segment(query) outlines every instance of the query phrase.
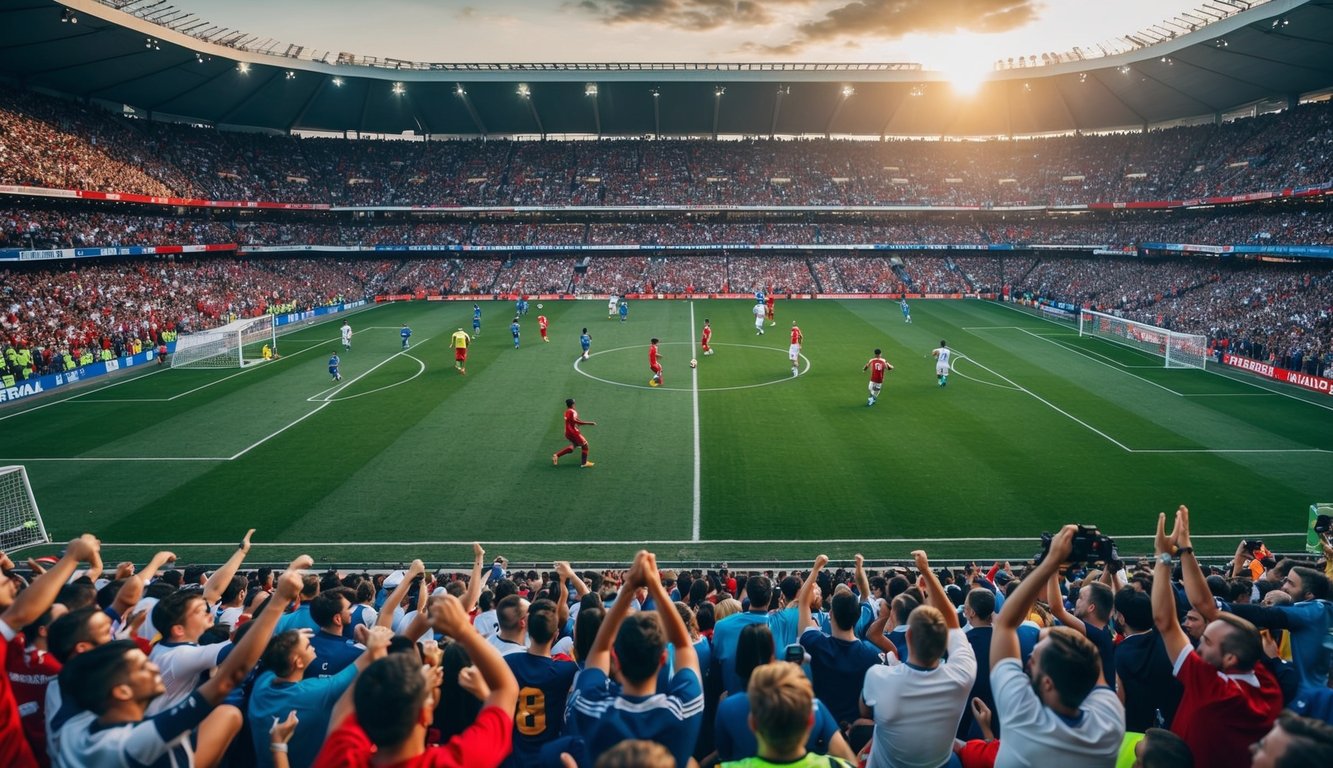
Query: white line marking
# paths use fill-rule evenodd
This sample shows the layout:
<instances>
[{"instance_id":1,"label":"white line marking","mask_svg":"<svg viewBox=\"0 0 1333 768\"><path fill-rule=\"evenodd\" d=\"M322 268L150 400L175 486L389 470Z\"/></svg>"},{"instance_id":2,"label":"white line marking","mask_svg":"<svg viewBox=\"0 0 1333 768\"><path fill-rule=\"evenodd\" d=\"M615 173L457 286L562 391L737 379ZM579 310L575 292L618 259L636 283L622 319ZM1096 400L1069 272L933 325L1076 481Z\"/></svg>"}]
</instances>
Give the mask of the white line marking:
<instances>
[{"instance_id":1,"label":"white line marking","mask_svg":"<svg viewBox=\"0 0 1333 768\"><path fill-rule=\"evenodd\" d=\"M165 457L33 457L17 459L6 459L0 460L11 463L50 462L91 462L95 461L112 462L120 461L131 462L149 461L153 462L166 461L216 461L221 462L231 460L226 457L190 457L169 456Z\"/></svg>"},{"instance_id":2,"label":"white line marking","mask_svg":"<svg viewBox=\"0 0 1333 768\"><path fill-rule=\"evenodd\" d=\"M983 380L966 374L961 372L957 369L956 363L950 362L950 370L959 377L989 386L1011 391L1022 391L1015 387Z\"/></svg>"},{"instance_id":3,"label":"white line marking","mask_svg":"<svg viewBox=\"0 0 1333 768\"><path fill-rule=\"evenodd\" d=\"M692 387L693 459L692 525L691 530L691 541L698 541L700 537L701 513L701 462L698 372L697 368L691 368ZM690 343L692 356L694 351L693 347L695 330L694 302L690 300Z\"/></svg>"},{"instance_id":4,"label":"white line marking","mask_svg":"<svg viewBox=\"0 0 1333 768\"><path fill-rule=\"evenodd\" d=\"M686 388L672 387L658 387L652 388L646 385L633 384L606 379L593 375L583 370L581 366L582 360L581 356L573 362L574 369L582 375L593 380L610 385L632 388L660 391L687 392L692 390ZM705 392L728 391L765 387L790 381L797 377L786 376L775 380L755 384L724 387L701 387L698 391ZM748 344L726 343L715 343L710 346L749 348L780 352L786 351L779 348ZM594 352L590 354L589 358L620 351L645 348L645 345L634 345ZM801 353L799 358L805 361L805 368L801 371L802 375L810 370L811 362ZM663 342L659 346L679 345L687 342ZM688 342L692 346L694 342Z\"/></svg>"},{"instance_id":5,"label":"white line marking","mask_svg":"<svg viewBox=\"0 0 1333 768\"><path fill-rule=\"evenodd\" d=\"M274 432L264 437L230 457L226 460L234 461L265 442L299 423L309 417L315 414L332 403L334 401L330 400L321 404L309 412Z\"/></svg>"},{"instance_id":6,"label":"white line marking","mask_svg":"<svg viewBox=\"0 0 1333 768\"><path fill-rule=\"evenodd\" d=\"M549 540L481 541L488 546L540 546L563 547L588 546L629 546L732 545L887 544L955 542L972 543L1003 542L1021 542L1039 545L1039 535L1020 537L950 537L928 538L785 539L656 540L556 541ZM435 546L471 546L478 538L450 541L345 541L307 542L255 542L253 547L282 547L377 546L400 547ZM1306 533L1286 531L1276 533L1192 534L1192 538L1204 540L1221 540L1248 537L1268 539L1305 539ZM172 541L171 547L235 547L236 542L196 542L184 543ZM162 547L162 542L118 543L103 542L102 547ZM1112 537L1118 541L1141 540L1152 540L1154 535L1121 535Z\"/></svg>"},{"instance_id":7,"label":"white line marking","mask_svg":"<svg viewBox=\"0 0 1333 768\"><path fill-rule=\"evenodd\" d=\"M963 359L969 360L979 367L1002 379L1050 408L1098 435L1125 451L1133 453L1132 449L1104 432L1090 425L1074 416L1003 375L954 349L954 354Z\"/></svg>"},{"instance_id":8,"label":"white line marking","mask_svg":"<svg viewBox=\"0 0 1333 768\"><path fill-rule=\"evenodd\" d=\"M52 400L29 408L0 416L0 421L30 413L54 405L68 402L117 386L141 379L145 377L166 371L167 368L160 367L155 370L140 375L127 377L118 381L111 382L104 386L77 393L65 398Z\"/></svg>"},{"instance_id":9,"label":"white line marking","mask_svg":"<svg viewBox=\"0 0 1333 768\"><path fill-rule=\"evenodd\" d=\"M1084 357L1089 360L1154 386L1178 397L1183 395L1179 392L1126 370L1127 366L1109 363L1097 357L1105 357L1097 353L1086 354L1083 350L1037 334L1033 334L1025 329L1018 329L1024 333Z\"/></svg>"},{"instance_id":10,"label":"white line marking","mask_svg":"<svg viewBox=\"0 0 1333 768\"><path fill-rule=\"evenodd\" d=\"M365 372L352 379L307 398L307 402L339 402L377 393L409 382L423 374L426 369L426 364L418 358L408 353L408 350L401 350ZM399 356L414 360L419 363L419 370L411 376L393 383L370 390L343 397L335 396L356 381ZM427 338L422 342L431 340Z\"/></svg>"}]
</instances>

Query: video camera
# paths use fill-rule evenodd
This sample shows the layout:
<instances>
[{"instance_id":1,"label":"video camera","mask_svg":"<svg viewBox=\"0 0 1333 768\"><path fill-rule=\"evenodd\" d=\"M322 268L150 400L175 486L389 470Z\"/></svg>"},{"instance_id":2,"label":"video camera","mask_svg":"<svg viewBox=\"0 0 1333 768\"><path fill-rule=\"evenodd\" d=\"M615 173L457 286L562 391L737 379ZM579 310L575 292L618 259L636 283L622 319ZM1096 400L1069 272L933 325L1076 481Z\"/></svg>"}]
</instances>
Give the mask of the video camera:
<instances>
[{"instance_id":1,"label":"video camera","mask_svg":"<svg viewBox=\"0 0 1333 768\"><path fill-rule=\"evenodd\" d=\"M1114 540L1102 534L1096 526L1088 525L1079 525L1072 541L1072 549L1065 562L1070 563L1119 562L1118 551ZM1043 532L1041 536L1041 551L1035 558L1036 563L1041 563L1049 552L1053 536L1050 532Z\"/></svg>"},{"instance_id":2,"label":"video camera","mask_svg":"<svg viewBox=\"0 0 1333 768\"><path fill-rule=\"evenodd\" d=\"M1333 516L1326 514L1318 514L1313 528L1314 532L1322 536L1328 536L1333 527Z\"/></svg>"}]
</instances>

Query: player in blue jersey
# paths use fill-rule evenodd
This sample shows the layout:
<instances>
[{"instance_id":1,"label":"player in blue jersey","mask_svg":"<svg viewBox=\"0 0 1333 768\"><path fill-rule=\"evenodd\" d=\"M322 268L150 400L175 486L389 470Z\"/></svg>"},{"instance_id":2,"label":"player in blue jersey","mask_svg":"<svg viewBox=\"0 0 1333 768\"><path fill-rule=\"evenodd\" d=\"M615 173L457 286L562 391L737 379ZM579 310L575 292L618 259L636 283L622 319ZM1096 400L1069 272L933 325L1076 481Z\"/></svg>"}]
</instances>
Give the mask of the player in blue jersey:
<instances>
[{"instance_id":1,"label":"player in blue jersey","mask_svg":"<svg viewBox=\"0 0 1333 768\"><path fill-rule=\"evenodd\" d=\"M564 713L566 700L575 676L579 671L578 663L567 660L559 661L551 658L551 647L559 637L559 608L553 600L539 599L530 604L527 614L527 628L529 644L526 650L507 654L504 659L519 684L519 696L514 718L513 753L505 765L524 766L538 764L542 746L560 736L564 726Z\"/></svg>"},{"instance_id":2,"label":"player in blue jersey","mask_svg":"<svg viewBox=\"0 0 1333 768\"><path fill-rule=\"evenodd\" d=\"M332 381L341 381L340 366L340 359L335 351L331 356L328 363L328 368Z\"/></svg>"},{"instance_id":3,"label":"player in blue jersey","mask_svg":"<svg viewBox=\"0 0 1333 768\"><path fill-rule=\"evenodd\" d=\"M473 306L473 318L472 322L473 330L473 337L479 336L481 324L481 310L478 304L474 303Z\"/></svg>"},{"instance_id":4,"label":"player in blue jersey","mask_svg":"<svg viewBox=\"0 0 1333 768\"><path fill-rule=\"evenodd\" d=\"M756 303L762 304L765 302L766 296L765 291L761 288L756 289L754 296L755 296Z\"/></svg>"},{"instance_id":5,"label":"player in blue jersey","mask_svg":"<svg viewBox=\"0 0 1333 768\"><path fill-rule=\"evenodd\" d=\"M621 299L618 306L618 312L621 323L626 322L629 310L627 300Z\"/></svg>"},{"instance_id":6,"label":"player in blue jersey","mask_svg":"<svg viewBox=\"0 0 1333 768\"><path fill-rule=\"evenodd\" d=\"M520 316L526 315L528 311L528 303L525 297L520 296L516 303L516 314Z\"/></svg>"},{"instance_id":7,"label":"player in blue jersey","mask_svg":"<svg viewBox=\"0 0 1333 768\"><path fill-rule=\"evenodd\" d=\"M520 344L520 334L519 317L515 316L511 324L510 328L513 339L514 348L519 348Z\"/></svg>"},{"instance_id":8,"label":"player in blue jersey","mask_svg":"<svg viewBox=\"0 0 1333 768\"><path fill-rule=\"evenodd\" d=\"M411 330L407 323L404 323L400 331L401 343L402 350L408 349L409 345L409 339L412 334Z\"/></svg>"},{"instance_id":9,"label":"player in blue jersey","mask_svg":"<svg viewBox=\"0 0 1333 768\"><path fill-rule=\"evenodd\" d=\"M583 328L579 339L582 350L581 358L586 361L589 357L589 352L591 344L591 339L587 327Z\"/></svg>"},{"instance_id":10,"label":"player in blue jersey","mask_svg":"<svg viewBox=\"0 0 1333 768\"><path fill-rule=\"evenodd\" d=\"M905 297L905 295L900 301L900 306L905 322L911 324L912 321L910 313L910 307Z\"/></svg>"}]
</instances>

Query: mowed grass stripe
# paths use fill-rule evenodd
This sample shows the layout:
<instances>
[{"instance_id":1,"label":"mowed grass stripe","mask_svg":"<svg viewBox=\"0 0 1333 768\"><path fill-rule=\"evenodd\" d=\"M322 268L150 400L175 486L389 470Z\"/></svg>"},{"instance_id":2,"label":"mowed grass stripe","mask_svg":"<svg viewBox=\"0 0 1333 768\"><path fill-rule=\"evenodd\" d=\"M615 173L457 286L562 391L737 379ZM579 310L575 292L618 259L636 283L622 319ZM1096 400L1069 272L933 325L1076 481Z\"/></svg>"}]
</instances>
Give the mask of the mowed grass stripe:
<instances>
[{"instance_id":1,"label":"mowed grass stripe","mask_svg":"<svg viewBox=\"0 0 1333 768\"><path fill-rule=\"evenodd\" d=\"M777 302L777 325L756 338L750 301L696 301L696 322L711 318L719 353L699 360L702 544L674 547L673 556L728 557L734 547L706 543L718 539L805 539L1032 535L1075 517L1114 530L1135 531L1141 519L1185 501L1198 510L1200 533L1304 526L1304 507L1328 493L1329 454L1128 454L1042 403L963 361L946 389L936 387L929 352L941 339L1107 433L1203 450L1254 443L1333 449L1333 412L1285 397L1184 398L1163 390L1254 394L1250 383L1202 372L1113 367L1031 334L1055 334L1070 344L1069 329L984 302L913 302L914 324L904 324L896 302ZM629 323L605 320L605 301L546 302L553 342L540 342L534 308L522 322L523 346L514 351L507 328L513 303L484 302L483 334L472 347L466 378L453 372L448 337L457 326L471 331L471 305L451 302L394 305L353 316L354 350L343 358L345 379L392 360L337 393L330 405L236 460L215 465L41 462L28 465L45 519L57 538L88 528L117 541L229 541L246 527L258 527L263 539L338 543L356 541L689 540L693 458L688 359L697 355L686 302L632 302ZM280 338L283 359L169 402L59 404L2 422L16 444L54 456L213 445L236 451L313 409L329 385L325 368L342 318ZM560 413L568 396L577 398L597 467L580 471L575 454L552 468L549 455L564 444ZM110 391L165 399L235 372L167 371ZM879 404L867 409L864 365L877 345L895 366ZM790 381L785 349L792 318L804 329L810 372ZM661 337L668 391L647 388L647 343ZM590 327L595 355L584 370L618 384L596 382L573 368L580 327ZM426 362L426 373L399 351L397 328L405 320L414 328L412 356ZM1140 352L1087 348L1133 365ZM962 330L1013 326L1031 331Z\"/></svg>"}]
</instances>

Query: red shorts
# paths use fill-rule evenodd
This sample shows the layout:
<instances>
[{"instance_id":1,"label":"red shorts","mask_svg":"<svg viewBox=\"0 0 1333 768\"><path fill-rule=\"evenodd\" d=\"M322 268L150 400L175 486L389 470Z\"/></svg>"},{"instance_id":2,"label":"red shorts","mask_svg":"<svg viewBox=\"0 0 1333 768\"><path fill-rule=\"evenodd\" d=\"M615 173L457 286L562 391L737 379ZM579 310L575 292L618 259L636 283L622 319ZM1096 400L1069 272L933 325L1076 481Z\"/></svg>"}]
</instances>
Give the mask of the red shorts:
<instances>
[{"instance_id":1,"label":"red shorts","mask_svg":"<svg viewBox=\"0 0 1333 768\"><path fill-rule=\"evenodd\" d=\"M460 347L455 349L455 357L456 361L465 361L467 356L467 347Z\"/></svg>"},{"instance_id":2,"label":"red shorts","mask_svg":"<svg viewBox=\"0 0 1333 768\"><path fill-rule=\"evenodd\" d=\"M655 373L661 373L662 367L658 364L651 364L650 369Z\"/></svg>"},{"instance_id":3,"label":"red shorts","mask_svg":"<svg viewBox=\"0 0 1333 768\"><path fill-rule=\"evenodd\" d=\"M573 433L566 433L566 439L572 444L576 446L587 446L587 439L579 432L575 432Z\"/></svg>"}]
</instances>

